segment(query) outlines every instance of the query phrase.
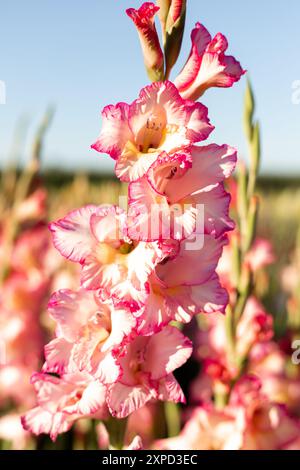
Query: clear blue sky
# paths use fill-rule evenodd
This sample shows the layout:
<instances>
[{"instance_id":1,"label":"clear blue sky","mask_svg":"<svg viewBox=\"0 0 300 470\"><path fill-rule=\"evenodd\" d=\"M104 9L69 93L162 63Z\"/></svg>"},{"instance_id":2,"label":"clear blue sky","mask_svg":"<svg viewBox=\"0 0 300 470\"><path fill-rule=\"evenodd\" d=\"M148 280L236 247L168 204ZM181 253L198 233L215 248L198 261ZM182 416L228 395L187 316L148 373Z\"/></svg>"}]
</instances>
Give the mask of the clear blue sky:
<instances>
[{"instance_id":1,"label":"clear blue sky","mask_svg":"<svg viewBox=\"0 0 300 470\"><path fill-rule=\"evenodd\" d=\"M120 101L132 101L148 81L143 66L139 42L133 25L125 13L126 7L138 7L142 2L135 0L30 0L22 1L10 0L1 3L0 32L0 79L7 83L7 105L0 105L0 157L2 163L8 154L16 121L24 112L30 117L30 128L24 151L28 154L29 143L37 123L48 103L55 103L57 110L51 130L47 137L44 162L45 166L102 170L112 168L110 158L88 149L100 130L100 112L103 106ZM227 36L230 46L229 50L249 72L254 86L257 102L257 115L261 121L263 132L263 172L300 174L300 105L291 104L292 82L300 79L300 0L288 0L284 2L268 0L251 0L243 2L239 0L216 0L209 2L198 0L188 0L188 10L186 30L182 52L177 70L183 64L190 49L190 30L197 20L202 21L212 34L221 31ZM246 153L241 124L242 106L245 79L231 89L211 89L202 100L209 108L211 120L216 127L211 139L218 143L228 143L237 147L241 157Z\"/></svg>"}]
</instances>

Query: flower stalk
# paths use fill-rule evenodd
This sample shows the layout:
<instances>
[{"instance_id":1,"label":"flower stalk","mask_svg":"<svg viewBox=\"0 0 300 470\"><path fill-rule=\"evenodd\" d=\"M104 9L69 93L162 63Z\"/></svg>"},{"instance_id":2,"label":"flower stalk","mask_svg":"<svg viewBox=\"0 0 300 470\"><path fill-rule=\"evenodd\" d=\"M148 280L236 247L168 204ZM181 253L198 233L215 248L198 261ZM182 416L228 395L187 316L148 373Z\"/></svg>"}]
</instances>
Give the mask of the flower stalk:
<instances>
[{"instance_id":1,"label":"flower stalk","mask_svg":"<svg viewBox=\"0 0 300 470\"><path fill-rule=\"evenodd\" d=\"M235 287L235 295L230 306L227 307L226 316L226 331L228 347L228 355L234 365L238 367L237 376L241 374L241 367L245 360L245 357L238 357L235 350L236 336L236 331L237 325L243 315L244 309L253 287L253 282L251 270L246 260L253 244L256 231L256 225L259 203L255 192L261 154L260 141L260 132L259 123L254 121L255 102L251 85L248 79L246 89L244 107L244 129L248 144L250 156L250 163L248 171L244 162L240 162L238 166L237 187L237 220L238 234L232 237L232 276Z\"/></svg>"},{"instance_id":2,"label":"flower stalk","mask_svg":"<svg viewBox=\"0 0 300 470\"><path fill-rule=\"evenodd\" d=\"M0 284L1 286L9 274L10 270L9 266L10 266L11 253L19 231L20 221L18 215L20 206L25 199L29 196L32 184L40 168L41 157L44 139L52 120L54 111L51 107L46 112L36 133L33 144L31 158L28 165L24 170L19 179L15 185L14 201L11 212L11 221L5 234L4 243L5 248L4 251L4 259L0 271Z\"/></svg>"}]
</instances>

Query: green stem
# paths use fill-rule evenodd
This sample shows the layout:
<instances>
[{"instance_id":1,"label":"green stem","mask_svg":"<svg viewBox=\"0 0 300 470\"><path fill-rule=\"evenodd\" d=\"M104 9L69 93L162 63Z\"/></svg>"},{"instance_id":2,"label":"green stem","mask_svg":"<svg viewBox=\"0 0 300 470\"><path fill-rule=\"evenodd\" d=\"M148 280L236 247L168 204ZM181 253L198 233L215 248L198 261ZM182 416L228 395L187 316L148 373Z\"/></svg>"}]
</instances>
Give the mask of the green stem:
<instances>
[{"instance_id":1,"label":"green stem","mask_svg":"<svg viewBox=\"0 0 300 470\"><path fill-rule=\"evenodd\" d=\"M173 437L178 435L180 431L181 425L181 415L179 405L175 403L171 402L165 402L164 405L165 415L167 427L168 437Z\"/></svg>"},{"instance_id":2,"label":"green stem","mask_svg":"<svg viewBox=\"0 0 300 470\"><path fill-rule=\"evenodd\" d=\"M227 350L229 361L234 364L235 356L235 324L233 312L230 306L228 306L226 311L225 318L225 327L227 342Z\"/></svg>"},{"instance_id":3,"label":"green stem","mask_svg":"<svg viewBox=\"0 0 300 470\"><path fill-rule=\"evenodd\" d=\"M113 450L122 450L124 445L124 441L127 425L127 418L121 419L119 419L111 417L106 423L106 427L109 434L110 442L110 449Z\"/></svg>"}]
</instances>

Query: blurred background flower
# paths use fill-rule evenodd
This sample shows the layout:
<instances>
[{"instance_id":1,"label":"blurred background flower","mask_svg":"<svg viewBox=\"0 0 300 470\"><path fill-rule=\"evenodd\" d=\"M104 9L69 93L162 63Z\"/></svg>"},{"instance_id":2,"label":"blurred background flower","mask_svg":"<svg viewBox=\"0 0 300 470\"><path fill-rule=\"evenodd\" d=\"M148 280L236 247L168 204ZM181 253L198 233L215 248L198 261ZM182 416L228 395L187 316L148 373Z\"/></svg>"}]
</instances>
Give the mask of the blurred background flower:
<instances>
[{"instance_id":1,"label":"blurred background flower","mask_svg":"<svg viewBox=\"0 0 300 470\"><path fill-rule=\"evenodd\" d=\"M32 438L20 425L20 414L37 404L30 377L43 364L43 347L53 336L55 324L45 313L50 294L59 289L75 289L79 281L79 268L74 264L65 262L53 248L47 226L49 221L59 219L72 209L88 204L117 203L126 190L113 176L111 160L90 150L90 144L98 131L100 111L107 102L132 101L140 88L149 82L138 60L131 59L141 55L134 28L128 26L123 9L131 7L138 9L142 1L128 0L121 6L116 2L89 0L68 6L66 2L58 5L46 0L39 5L33 0L22 3L12 0L1 7L2 25L0 36L0 79L5 81L7 90L6 105L0 105L0 284L0 338L1 342L0 387L0 448L105 448L109 445L104 430L86 420L79 421L70 432L58 438L54 446L47 437ZM300 366L291 362L293 340L300 339L300 150L299 134L300 106L293 97L293 84L300 76L298 64L294 59L300 48L300 37L298 29L299 2L291 0L289 6L253 0L249 10L236 0L203 4L197 0L187 1L186 28L182 48L185 52L174 68L171 79L177 76L185 63L190 46L189 32L194 28L196 18L208 26L213 37L219 30L230 38L229 52L246 64L255 90L256 110L262 124L262 148L261 171L256 183L259 206L256 235L245 252L240 269L251 277L252 293L236 326L236 349L242 363L232 363L226 344L224 314L202 317L195 328L196 320L185 328L196 344L193 360L179 371L178 376L188 397L188 406L180 416L171 409L164 410L162 404L150 403L130 416L125 441L128 447L136 435L140 436L145 447L194 448L299 448L300 386ZM239 149L239 157L248 166L248 148L242 132L242 112L245 83L242 79L233 89L207 91L202 101L210 110L210 117L216 128L213 137L218 144L229 143ZM236 299L236 273L232 270L236 247L241 241L241 231L234 230L217 269L233 305ZM242 207L236 175L227 184L232 197L232 217L236 219ZM172 12L162 22L164 30L181 36L182 31ZM162 52L156 48L153 67L159 76L162 72ZM222 400L231 386L233 391L228 403L212 403L213 390ZM50 108L40 117L49 102L54 102L56 113ZM285 31L278 41L278 31ZM256 199L251 199L257 212ZM186 2L178 2L184 10Z\"/></svg>"}]
</instances>

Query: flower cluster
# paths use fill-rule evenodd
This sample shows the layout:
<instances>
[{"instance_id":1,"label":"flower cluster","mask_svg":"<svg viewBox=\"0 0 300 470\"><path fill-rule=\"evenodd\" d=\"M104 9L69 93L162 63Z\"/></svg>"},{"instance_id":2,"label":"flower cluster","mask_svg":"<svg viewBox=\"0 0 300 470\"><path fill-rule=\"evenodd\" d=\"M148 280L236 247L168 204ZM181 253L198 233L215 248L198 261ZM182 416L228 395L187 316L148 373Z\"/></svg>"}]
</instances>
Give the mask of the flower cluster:
<instances>
[{"instance_id":1,"label":"flower cluster","mask_svg":"<svg viewBox=\"0 0 300 470\"><path fill-rule=\"evenodd\" d=\"M260 450L299 449L299 432L300 428L299 415L300 399L298 366L291 363L291 342L289 332L278 342L274 341L274 327L273 316L267 313L261 303L253 294L247 300L243 313L237 323L236 332L234 358L228 343L226 316L217 313L211 316L202 317L194 342L194 358L201 363L200 373L191 384L189 396L191 407L186 414L186 422L180 434L173 438L159 440L154 443L154 447L159 449L236 450ZM253 276L257 276L262 267L271 263L274 258L270 244L267 240L257 239L253 244L250 255L246 257L245 261ZM222 283L229 291L231 302L234 302L234 288L231 263L233 247L237 233L231 231L230 242L225 248L217 269Z\"/></svg>"},{"instance_id":2,"label":"flower cluster","mask_svg":"<svg viewBox=\"0 0 300 470\"><path fill-rule=\"evenodd\" d=\"M52 246L45 220L47 191L41 186L28 195L12 210L8 203L5 208L4 216L0 223L0 258L1 264L0 283L1 287L0 292L0 407L1 411L0 426L0 439L11 442L13 448L23 448L29 443L30 435L23 430L20 421L21 414L27 409L35 404L35 395L30 383L30 378L32 371L39 367L43 352L43 346L47 332L42 320L42 315L60 263L60 258ZM17 227L14 234L11 230L12 226Z\"/></svg>"},{"instance_id":3,"label":"flower cluster","mask_svg":"<svg viewBox=\"0 0 300 470\"><path fill-rule=\"evenodd\" d=\"M81 267L79 290L62 289L52 294L48 308L49 314L56 323L56 337L45 346L45 361L41 373L34 373L32 380L37 396L37 405L22 418L23 426L34 433L49 433L52 439L69 429L76 419L86 416L105 420L109 415L123 419L152 400L184 402L185 398L180 386L172 373L192 355L192 343L181 332L178 323L188 323L198 313L224 312L228 301L227 293L220 283L216 268L227 240L226 233L235 227L228 214L230 197L224 188L224 181L235 169L236 151L227 145L203 144L214 129L209 120L207 108L201 103L193 101L209 86L229 86L244 73L234 59L224 55L227 43L222 34L212 38L204 28L197 25L197 31L192 32L193 52L177 81L177 87L168 80L155 82L142 89L137 99L130 104L123 102L107 106L102 110L102 131L92 147L99 152L108 154L116 161L115 172L120 180L128 183L128 207L87 205L50 224L54 246L65 258ZM155 67L156 73L163 67L162 54L158 51L153 16L158 9L146 2L138 11L131 9L128 13L137 26L144 53L150 50L152 55L144 60L148 68ZM196 54L199 66L192 77L188 73Z\"/></svg>"},{"instance_id":4,"label":"flower cluster","mask_svg":"<svg viewBox=\"0 0 300 470\"><path fill-rule=\"evenodd\" d=\"M191 450L265 450L290 449L299 436L299 423L291 417L284 407L277 403L271 401L267 395L262 392L260 381L254 376L249 375L244 377L234 385L229 402L222 410L211 404L203 404L195 408L191 416L179 436L156 442L156 448L164 449Z\"/></svg>"}]
</instances>

